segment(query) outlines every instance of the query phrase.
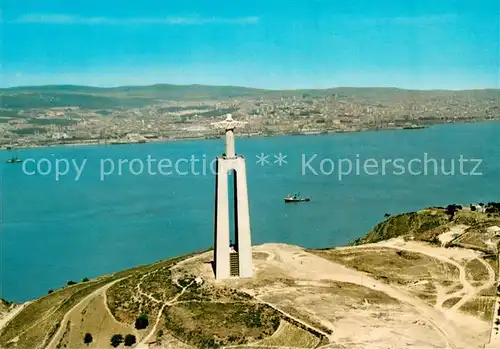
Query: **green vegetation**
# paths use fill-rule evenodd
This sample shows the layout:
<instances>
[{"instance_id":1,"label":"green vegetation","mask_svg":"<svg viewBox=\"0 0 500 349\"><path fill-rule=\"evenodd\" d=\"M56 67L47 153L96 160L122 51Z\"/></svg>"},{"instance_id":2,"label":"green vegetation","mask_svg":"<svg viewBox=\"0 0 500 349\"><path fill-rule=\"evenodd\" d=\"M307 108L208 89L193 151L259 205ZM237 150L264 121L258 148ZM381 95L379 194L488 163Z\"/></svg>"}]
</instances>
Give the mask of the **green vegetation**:
<instances>
[{"instance_id":1,"label":"green vegetation","mask_svg":"<svg viewBox=\"0 0 500 349\"><path fill-rule=\"evenodd\" d=\"M36 127L27 127L29 128L15 129L11 131L19 135L32 135L38 133L45 133L48 131L44 128Z\"/></svg>"},{"instance_id":2,"label":"green vegetation","mask_svg":"<svg viewBox=\"0 0 500 349\"><path fill-rule=\"evenodd\" d=\"M135 324L135 328L139 330L145 329L148 327L149 323L149 322L147 314L141 314L136 320Z\"/></svg>"},{"instance_id":3,"label":"green vegetation","mask_svg":"<svg viewBox=\"0 0 500 349\"><path fill-rule=\"evenodd\" d=\"M496 225L500 225L500 215L495 213L481 213L477 211L470 210L468 206L464 209L461 205L451 204L446 207L430 208L417 212L406 213L390 216L385 215L386 220L376 225L371 232L353 242L352 245L361 245L370 243L374 243L398 237L417 240L439 245L441 244L438 238L439 235L449 230L451 226L461 224L470 226L466 230L465 234L449 243L448 246L461 246L476 249L487 253L491 250L485 243L486 229L491 226ZM484 207L491 211L497 208L496 203L490 203Z\"/></svg>"},{"instance_id":4,"label":"green vegetation","mask_svg":"<svg viewBox=\"0 0 500 349\"><path fill-rule=\"evenodd\" d=\"M256 302L254 298L247 294L222 285L214 285L210 283L198 284L194 281L196 277L188 273L192 270L187 264L175 271L176 278L175 283L184 288L184 292L175 303L165 308L163 314L165 320L158 329L157 338L161 339L163 333L169 333L178 341L197 347L210 348L215 348L222 345L235 344L243 344L262 339L274 333L279 324L280 314L269 306ZM148 285L144 284L143 289L148 289ZM171 283L163 281L163 285ZM151 288L148 292L154 292ZM147 280L145 276L143 283Z\"/></svg>"},{"instance_id":5,"label":"green vegetation","mask_svg":"<svg viewBox=\"0 0 500 349\"><path fill-rule=\"evenodd\" d=\"M137 282L144 274L155 270L163 266L171 266L178 262L195 254L195 253L183 256L164 261L119 272L112 275L63 288L39 298L28 305L13 319L4 327L0 333L0 347L8 347L7 343L17 337L17 348L27 348L34 349L41 348L47 344L60 326L60 323L65 314L80 301L93 292L107 284L116 280L123 278L122 282L135 277ZM132 325L136 317L143 313L151 314L146 305L143 310L139 309L134 315L126 314L134 319L130 322ZM126 298L135 293L135 288L136 284L131 285L129 292L125 292L120 299L131 300ZM113 290L113 287L121 284L118 282L107 291ZM111 310L116 312L117 307L110 308ZM108 303L111 299L108 295Z\"/></svg>"},{"instance_id":6,"label":"green vegetation","mask_svg":"<svg viewBox=\"0 0 500 349\"><path fill-rule=\"evenodd\" d=\"M44 118L31 118L24 121L32 125L53 125L66 126L78 124L76 120L68 119L45 118Z\"/></svg>"},{"instance_id":7,"label":"green vegetation","mask_svg":"<svg viewBox=\"0 0 500 349\"><path fill-rule=\"evenodd\" d=\"M111 346L115 348L119 346L124 340L123 336L120 334L114 334L111 338L110 340Z\"/></svg>"},{"instance_id":8,"label":"green vegetation","mask_svg":"<svg viewBox=\"0 0 500 349\"><path fill-rule=\"evenodd\" d=\"M112 314L117 321L133 325L138 317L142 314L148 314L148 317L152 318L156 316L161 306L161 302L165 302L176 296L182 289L174 283L170 269L174 265L183 260L205 251L205 250L148 265L138 267L114 274L114 278L125 277L107 290L107 304ZM137 293L138 288L142 293Z\"/></svg>"},{"instance_id":9,"label":"green vegetation","mask_svg":"<svg viewBox=\"0 0 500 349\"><path fill-rule=\"evenodd\" d=\"M90 333L86 333L84 337L84 344L88 344L92 343L93 339L93 337Z\"/></svg>"},{"instance_id":10,"label":"green vegetation","mask_svg":"<svg viewBox=\"0 0 500 349\"><path fill-rule=\"evenodd\" d=\"M43 108L64 107L76 107L92 109L114 108L127 107L139 107L154 104L154 100L147 98L131 98L126 96L120 97L115 97L103 95L92 95L83 93L61 92L55 92L51 93L34 91L29 93L25 92L5 94L0 92L1 107L13 109Z\"/></svg>"},{"instance_id":11,"label":"green vegetation","mask_svg":"<svg viewBox=\"0 0 500 349\"><path fill-rule=\"evenodd\" d=\"M466 271L467 278L471 281L487 281L489 277L488 271L485 265L478 260L479 259L474 259L467 263L465 267Z\"/></svg>"},{"instance_id":12,"label":"green vegetation","mask_svg":"<svg viewBox=\"0 0 500 349\"><path fill-rule=\"evenodd\" d=\"M125 337L124 341L124 345L127 346L131 346L135 344L136 343L136 339L135 335L129 334L128 333Z\"/></svg>"},{"instance_id":13,"label":"green vegetation","mask_svg":"<svg viewBox=\"0 0 500 349\"><path fill-rule=\"evenodd\" d=\"M164 313L165 325L166 329L180 341L198 347L216 348L225 345L243 344L264 338L273 334L278 328L280 321L280 315L273 309L266 305L255 303L186 302L174 305L166 308Z\"/></svg>"},{"instance_id":14,"label":"green vegetation","mask_svg":"<svg viewBox=\"0 0 500 349\"><path fill-rule=\"evenodd\" d=\"M486 213L500 214L500 202L491 202L487 204L485 208L486 208Z\"/></svg>"},{"instance_id":15,"label":"green vegetation","mask_svg":"<svg viewBox=\"0 0 500 349\"><path fill-rule=\"evenodd\" d=\"M10 302L2 298L0 298L0 314L4 312L8 311L12 304L12 302Z\"/></svg>"},{"instance_id":16,"label":"green vegetation","mask_svg":"<svg viewBox=\"0 0 500 349\"><path fill-rule=\"evenodd\" d=\"M109 308L114 317L120 322L133 324L140 315L147 314L152 317L156 315L161 306L159 302L169 300L182 290L176 285L173 282L169 268L173 265L175 260L170 261L162 262L153 266L143 268L117 283L107 290L107 300ZM137 294L137 287L139 287L143 294ZM147 293L150 297L143 295ZM156 303L153 299L157 299Z\"/></svg>"},{"instance_id":17,"label":"green vegetation","mask_svg":"<svg viewBox=\"0 0 500 349\"><path fill-rule=\"evenodd\" d=\"M1 109L0 107L0 118L13 118L18 117L18 113L19 112L6 109Z\"/></svg>"},{"instance_id":18,"label":"green vegetation","mask_svg":"<svg viewBox=\"0 0 500 349\"><path fill-rule=\"evenodd\" d=\"M280 347L290 347L311 348L315 348L320 342L320 338L319 338L308 331L294 325L286 321L282 321L277 331L270 337L256 343L256 345L266 347L266 346L273 347L273 346Z\"/></svg>"},{"instance_id":19,"label":"green vegetation","mask_svg":"<svg viewBox=\"0 0 500 349\"><path fill-rule=\"evenodd\" d=\"M376 225L373 230L363 237L356 240L352 245L359 245L378 242L401 236L412 236L416 239L431 242L436 242L435 239L439 234L443 232L443 227L449 220L447 214L442 209L430 209L422 211L400 214L388 217L388 219Z\"/></svg>"},{"instance_id":20,"label":"green vegetation","mask_svg":"<svg viewBox=\"0 0 500 349\"><path fill-rule=\"evenodd\" d=\"M186 289L182 296L177 300L182 301L211 301L215 299L219 301L230 302L248 302L253 301L253 297L245 293L229 288L219 287L215 288L214 286L205 285L202 287L198 287L194 282L190 287Z\"/></svg>"},{"instance_id":21,"label":"green vegetation","mask_svg":"<svg viewBox=\"0 0 500 349\"><path fill-rule=\"evenodd\" d=\"M4 327L0 334L0 347L6 347L8 342L14 338L19 337L17 343L19 348L27 348L29 347L34 349L43 347L60 326L60 322L66 313L83 298L112 280L109 277L102 280L73 286L64 288L40 298L26 306L21 312Z\"/></svg>"},{"instance_id":22,"label":"green vegetation","mask_svg":"<svg viewBox=\"0 0 500 349\"><path fill-rule=\"evenodd\" d=\"M9 306L13 303L9 301L8 301L3 298L0 297L0 304L3 306Z\"/></svg>"},{"instance_id":23,"label":"green vegetation","mask_svg":"<svg viewBox=\"0 0 500 349\"><path fill-rule=\"evenodd\" d=\"M168 269L175 264L200 252L196 252L191 254L152 264L134 268L80 283L70 282L71 286L61 288L35 300L28 305L0 331L0 347L4 348L9 347L8 343L15 339L18 348L42 349L48 343L59 328L64 315L87 296L109 283L122 279L108 289L108 303L111 311L119 321L133 325L136 318L142 314L156 315L158 311L158 304L152 301L147 297L135 297L138 283L143 292L150 292L156 286L158 295L162 295L162 300L168 300L181 289L172 283L168 286L169 279L163 279L166 275L171 277ZM158 273L158 279L148 277L152 276L154 271ZM132 279L136 283L123 283Z\"/></svg>"},{"instance_id":24,"label":"green vegetation","mask_svg":"<svg viewBox=\"0 0 500 349\"><path fill-rule=\"evenodd\" d=\"M100 110L104 109L128 107L138 107L155 104L157 100L175 100L179 101L196 100L214 100L247 97L269 97L274 98L295 96L299 98L312 99L328 96L337 96L346 100L361 99L368 102L380 103L398 100L429 100L437 98L450 98L467 99L471 101L498 100L500 94L499 90L494 89L461 91L426 91L406 90L394 88L345 88L290 90L269 90L231 86L179 85L158 84L147 86L127 86L111 88L103 88L84 86L64 85L16 87L12 88L0 89L0 107L15 109L60 107L69 106Z\"/></svg>"}]
</instances>

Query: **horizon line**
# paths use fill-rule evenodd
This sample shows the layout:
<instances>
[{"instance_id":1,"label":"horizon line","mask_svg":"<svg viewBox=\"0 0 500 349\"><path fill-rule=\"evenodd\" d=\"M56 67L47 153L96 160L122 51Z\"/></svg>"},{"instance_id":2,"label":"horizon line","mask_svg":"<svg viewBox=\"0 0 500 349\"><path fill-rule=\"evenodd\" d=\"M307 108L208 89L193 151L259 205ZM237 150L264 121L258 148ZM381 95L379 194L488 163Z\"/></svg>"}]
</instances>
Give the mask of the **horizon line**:
<instances>
[{"instance_id":1,"label":"horizon line","mask_svg":"<svg viewBox=\"0 0 500 349\"><path fill-rule=\"evenodd\" d=\"M199 84L182 84L160 83L156 83L152 84L123 85L109 86L82 85L76 84L54 84L32 85L16 85L5 87L0 87L0 90L18 89L27 88L59 87L81 87L101 89L106 90L120 88L134 88L141 87L164 86L191 87L195 86L210 87L224 87L243 88L256 90L273 91L277 92L284 91L290 92L290 91L313 90L330 90L346 88L347 89L388 89L412 91L426 91L430 92L435 91L454 91L452 92L469 91L500 90L500 87L490 87L468 88L453 89L447 88L408 88L392 86L337 86L317 88L304 87L302 88L267 88L239 85L221 85Z\"/></svg>"}]
</instances>

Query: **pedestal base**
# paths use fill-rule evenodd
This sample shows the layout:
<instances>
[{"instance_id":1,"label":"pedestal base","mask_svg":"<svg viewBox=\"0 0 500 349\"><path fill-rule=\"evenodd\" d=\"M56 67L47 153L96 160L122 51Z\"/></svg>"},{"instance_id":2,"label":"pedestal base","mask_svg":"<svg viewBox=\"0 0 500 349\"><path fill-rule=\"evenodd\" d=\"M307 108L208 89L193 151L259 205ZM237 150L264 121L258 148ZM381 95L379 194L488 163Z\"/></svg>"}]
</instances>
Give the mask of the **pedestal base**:
<instances>
[{"instance_id":1,"label":"pedestal base","mask_svg":"<svg viewBox=\"0 0 500 349\"><path fill-rule=\"evenodd\" d=\"M247 182L246 177L246 167L244 158L238 156L233 158L217 157L216 191L215 210L214 245L215 280L223 280L232 277L239 277L248 278L253 276L251 240ZM234 169L234 199L235 245L236 255L231 255L230 242L229 215L229 208L228 173ZM235 265L237 259L237 269Z\"/></svg>"}]
</instances>

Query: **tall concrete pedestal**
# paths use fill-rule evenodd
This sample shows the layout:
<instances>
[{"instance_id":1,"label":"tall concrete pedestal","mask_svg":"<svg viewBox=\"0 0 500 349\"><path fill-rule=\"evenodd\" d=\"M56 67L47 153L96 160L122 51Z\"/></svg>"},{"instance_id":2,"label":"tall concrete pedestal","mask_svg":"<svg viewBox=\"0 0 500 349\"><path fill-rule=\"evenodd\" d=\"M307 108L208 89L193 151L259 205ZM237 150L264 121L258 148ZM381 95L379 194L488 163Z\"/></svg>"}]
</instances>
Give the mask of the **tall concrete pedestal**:
<instances>
[{"instance_id":1,"label":"tall concrete pedestal","mask_svg":"<svg viewBox=\"0 0 500 349\"><path fill-rule=\"evenodd\" d=\"M234 277L251 278L253 273L250 221L245 159L241 156L235 156L234 137L233 131L236 126L240 126L245 123L234 121L229 114L226 120L214 125L220 128L224 128L226 132L226 154L217 158L215 205L214 240L214 253L215 275L216 280L222 280ZM230 247L230 205L234 205L234 228L235 238L234 245ZM234 191L234 202L229 202L229 185L233 185ZM229 178L233 179L233 183L229 183ZM233 176L228 176L233 171Z\"/></svg>"}]
</instances>

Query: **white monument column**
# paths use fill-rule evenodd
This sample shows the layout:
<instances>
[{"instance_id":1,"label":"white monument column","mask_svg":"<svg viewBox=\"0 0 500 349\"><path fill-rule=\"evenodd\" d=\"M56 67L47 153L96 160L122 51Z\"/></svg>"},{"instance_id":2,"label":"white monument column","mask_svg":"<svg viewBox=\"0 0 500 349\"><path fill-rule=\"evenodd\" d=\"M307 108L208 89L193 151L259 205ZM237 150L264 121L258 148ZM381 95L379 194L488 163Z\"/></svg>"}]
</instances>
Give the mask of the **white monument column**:
<instances>
[{"instance_id":1,"label":"white monument column","mask_svg":"<svg viewBox=\"0 0 500 349\"><path fill-rule=\"evenodd\" d=\"M248 193L246 175L246 165L243 157L238 159L236 174L236 183L235 194L237 198L237 218L237 225L239 260L239 277L252 277L253 271L250 224Z\"/></svg>"},{"instance_id":2,"label":"white monument column","mask_svg":"<svg viewBox=\"0 0 500 349\"><path fill-rule=\"evenodd\" d=\"M214 253L215 271L216 275L229 275L230 251L229 241L230 239L229 212L229 206L228 175L218 175L220 174L227 174L224 162L217 161L216 194L216 218L214 235Z\"/></svg>"},{"instance_id":3,"label":"white monument column","mask_svg":"<svg viewBox=\"0 0 500 349\"><path fill-rule=\"evenodd\" d=\"M226 132L226 157L229 158L234 158L235 156L235 148L234 133L233 129L227 129Z\"/></svg>"},{"instance_id":4,"label":"white monument column","mask_svg":"<svg viewBox=\"0 0 500 349\"><path fill-rule=\"evenodd\" d=\"M236 156L235 152L234 129L245 125L246 123L233 120L229 113L224 121L213 123L215 127L225 130L226 142L226 151L225 156L217 157L216 189L214 235L214 252L215 276L216 280L223 280L232 277L252 277L253 273L251 239L250 220L245 159L241 156ZM235 238L236 242L234 249L230 249L229 205L234 205ZM229 184L234 185L234 202L229 202ZM228 182L228 173L234 169L233 183Z\"/></svg>"}]
</instances>

